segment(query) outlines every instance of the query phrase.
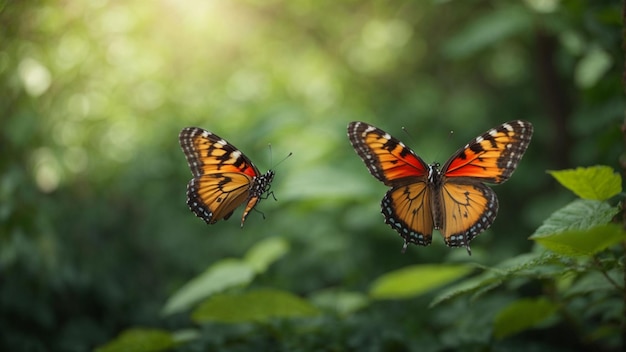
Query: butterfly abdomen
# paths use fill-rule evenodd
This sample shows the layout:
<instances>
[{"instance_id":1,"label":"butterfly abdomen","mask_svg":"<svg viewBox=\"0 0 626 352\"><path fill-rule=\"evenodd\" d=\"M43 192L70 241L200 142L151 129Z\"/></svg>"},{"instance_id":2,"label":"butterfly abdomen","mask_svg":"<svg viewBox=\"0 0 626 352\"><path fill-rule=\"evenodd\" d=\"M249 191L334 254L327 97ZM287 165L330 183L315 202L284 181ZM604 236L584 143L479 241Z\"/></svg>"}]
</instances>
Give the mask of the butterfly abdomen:
<instances>
[{"instance_id":1,"label":"butterfly abdomen","mask_svg":"<svg viewBox=\"0 0 626 352\"><path fill-rule=\"evenodd\" d=\"M241 225L243 227L244 222L247 217L249 213L256 205L262 199L268 198L267 197L266 193L270 192L271 184L275 175L274 171L269 170L264 174L253 178L253 181L248 198L247 203L242 216Z\"/></svg>"}]
</instances>

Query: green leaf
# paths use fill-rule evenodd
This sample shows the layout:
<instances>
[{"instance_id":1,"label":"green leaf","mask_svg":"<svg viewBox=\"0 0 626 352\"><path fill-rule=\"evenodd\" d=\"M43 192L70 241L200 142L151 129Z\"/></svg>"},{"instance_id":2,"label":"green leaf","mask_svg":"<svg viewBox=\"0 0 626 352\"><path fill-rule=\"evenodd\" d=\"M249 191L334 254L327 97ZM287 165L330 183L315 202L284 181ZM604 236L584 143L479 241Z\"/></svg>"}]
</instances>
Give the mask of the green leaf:
<instances>
[{"instance_id":1,"label":"green leaf","mask_svg":"<svg viewBox=\"0 0 626 352\"><path fill-rule=\"evenodd\" d=\"M551 235L571 230L584 230L609 223L613 217L620 210L616 207L612 207L608 203L595 200L578 199L553 213L535 232L529 239L537 240L537 238Z\"/></svg>"},{"instance_id":2,"label":"green leaf","mask_svg":"<svg viewBox=\"0 0 626 352\"><path fill-rule=\"evenodd\" d=\"M543 297L538 299L522 299L514 302L500 311L495 318L493 334L498 339L502 339L533 327L544 321L553 315L557 311L557 306Z\"/></svg>"},{"instance_id":3,"label":"green leaf","mask_svg":"<svg viewBox=\"0 0 626 352\"><path fill-rule=\"evenodd\" d=\"M472 293L480 292L484 293L498 286L504 282L503 278L495 273L491 272L486 272L480 275L463 280L456 284L445 289L432 300L429 307L433 307L462 295Z\"/></svg>"},{"instance_id":4,"label":"green leaf","mask_svg":"<svg viewBox=\"0 0 626 352\"><path fill-rule=\"evenodd\" d=\"M319 310L315 307L305 300L288 292L271 289L266 289L243 293L221 294L215 295L202 303L192 314L192 319L198 323L213 321L213 322L232 323L253 322L266 321L273 318L282 318L311 317L319 314Z\"/></svg>"},{"instance_id":5,"label":"green leaf","mask_svg":"<svg viewBox=\"0 0 626 352\"><path fill-rule=\"evenodd\" d=\"M569 256L591 256L611 246L626 240L626 234L620 226L616 224L607 224L584 230L571 230L548 236L536 237L533 239L545 247L558 254Z\"/></svg>"},{"instance_id":6,"label":"green leaf","mask_svg":"<svg viewBox=\"0 0 626 352\"><path fill-rule=\"evenodd\" d=\"M572 169L557 171L548 171L557 181L583 199L601 200L606 200L620 193L622 190L621 184L622 184L621 176L610 167L606 166L595 166L593 167Z\"/></svg>"},{"instance_id":7,"label":"green leaf","mask_svg":"<svg viewBox=\"0 0 626 352\"><path fill-rule=\"evenodd\" d=\"M347 315L355 312L367 306L370 302L368 296L359 292L351 292L334 289L326 289L314 293L310 299L318 307L332 311L342 315Z\"/></svg>"},{"instance_id":8,"label":"green leaf","mask_svg":"<svg viewBox=\"0 0 626 352\"><path fill-rule=\"evenodd\" d=\"M265 272L270 265L285 255L289 250L289 244L285 239L278 237L270 237L257 243L255 246L248 250L243 260L255 269L256 273Z\"/></svg>"},{"instance_id":9,"label":"green leaf","mask_svg":"<svg viewBox=\"0 0 626 352\"><path fill-rule=\"evenodd\" d=\"M572 296L583 295L593 292L611 291L615 292L617 289L601 272L593 271L582 275L582 276L563 292L566 298L571 298ZM615 282L623 282L623 270L616 268L605 273Z\"/></svg>"},{"instance_id":10,"label":"green leaf","mask_svg":"<svg viewBox=\"0 0 626 352\"><path fill-rule=\"evenodd\" d=\"M171 333L165 330L137 328L133 328L124 331L113 340L102 346L95 349L96 352L121 352L130 351L141 352L162 351L170 349L176 344L174 339Z\"/></svg>"},{"instance_id":11,"label":"green leaf","mask_svg":"<svg viewBox=\"0 0 626 352\"><path fill-rule=\"evenodd\" d=\"M473 294L472 299L476 299L485 293L497 287L512 278L526 278L535 279L545 277L551 278L563 272L563 267L556 264L560 264L558 256L549 252L542 253L528 253L519 255L508 259L500 263L495 268L486 268L485 272L473 277L465 279L444 289L433 300L429 305L432 307L465 294ZM556 267L557 273L547 269Z\"/></svg>"},{"instance_id":12,"label":"green leaf","mask_svg":"<svg viewBox=\"0 0 626 352\"><path fill-rule=\"evenodd\" d=\"M255 273L254 269L247 262L237 259L226 259L215 263L211 266L203 273L190 281L182 287L169 298L161 313L165 315L176 313L188 309L193 305L211 295L233 287L239 287L248 285L254 277Z\"/></svg>"},{"instance_id":13,"label":"green leaf","mask_svg":"<svg viewBox=\"0 0 626 352\"><path fill-rule=\"evenodd\" d=\"M473 268L463 265L414 265L398 270L390 272L376 279L371 288L369 293L371 297L378 299L398 299L416 296L423 293L446 284L468 274Z\"/></svg>"}]
</instances>

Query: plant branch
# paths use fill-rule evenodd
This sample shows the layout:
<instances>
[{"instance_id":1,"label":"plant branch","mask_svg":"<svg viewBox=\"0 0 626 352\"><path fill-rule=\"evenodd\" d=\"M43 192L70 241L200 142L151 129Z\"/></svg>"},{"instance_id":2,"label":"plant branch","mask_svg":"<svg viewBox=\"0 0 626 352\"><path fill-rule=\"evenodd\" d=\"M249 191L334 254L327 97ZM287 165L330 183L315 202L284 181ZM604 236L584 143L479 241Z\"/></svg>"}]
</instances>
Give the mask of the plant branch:
<instances>
[{"instance_id":1,"label":"plant branch","mask_svg":"<svg viewBox=\"0 0 626 352\"><path fill-rule=\"evenodd\" d=\"M622 286L616 281L608 275L607 271L604 268L604 267L597 257L594 254L593 258L593 262L594 264L598 269L601 273L607 280L613 286L618 290L622 291L624 290L624 286Z\"/></svg>"}]
</instances>

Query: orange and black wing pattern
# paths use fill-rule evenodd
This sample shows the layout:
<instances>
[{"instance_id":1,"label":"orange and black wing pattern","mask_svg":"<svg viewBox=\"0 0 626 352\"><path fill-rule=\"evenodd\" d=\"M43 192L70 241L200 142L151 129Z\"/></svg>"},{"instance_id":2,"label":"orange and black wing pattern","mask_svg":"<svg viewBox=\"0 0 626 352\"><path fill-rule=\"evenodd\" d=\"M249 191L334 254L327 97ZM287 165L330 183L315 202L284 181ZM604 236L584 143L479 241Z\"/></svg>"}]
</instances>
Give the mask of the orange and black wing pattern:
<instances>
[{"instance_id":1,"label":"orange and black wing pattern","mask_svg":"<svg viewBox=\"0 0 626 352\"><path fill-rule=\"evenodd\" d=\"M446 244L450 247L466 247L467 251L471 254L469 243L476 236L491 226L498 212L498 200L494 191L483 183L459 180L458 182L449 180L442 185L438 199L439 203L437 207L440 212L438 228L444 238Z\"/></svg>"},{"instance_id":2,"label":"orange and black wing pattern","mask_svg":"<svg viewBox=\"0 0 626 352\"><path fill-rule=\"evenodd\" d=\"M460 177L469 177L478 179L482 182L497 184L506 182L516 168L530 142L533 132L533 126L529 122L518 120L508 122L489 130L461 148L451 157L441 169L445 178Z\"/></svg>"},{"instance_id":3,"label":"orange and black wing pattern","mask_svg":"<svg viewBox=\"0 0 626 352\"><path fill-rule=\"evenodd\" d=\"M417 245L426 246L430 245L432 241L432 234L434 226L434 222L432 214L432 194L427 183L423 181L419 181L390 189L386 194L381 203L381 207L385 222L398 232L405 241L403 251L405 251L408 243L413 243Z\"/></svg>"},{"instance_id":4,"label":"orange and black wing pattern","mask_svg":"<svg viewBox=\"0 0 626 352\"><path fill-rule=\"evenodd\" d=\"M183 128L179 135L179 141L193 176L187 187L187 203L190 209L199 217L209 224L213 224L222 219L228 219L236 208L242 204L247 202L241 222L242 227L248 214L258 202L263 194L268 191L274 174L271 170L265 174L261 175L255 165L239 150L227 141L212 133L203 129L195 127Z\"/></svg>"},{"instance_id":5,"label":"orange and black wing pattern","mask_svg":"<svg viewBox=\"0 0 626 352\"><path fill-rule=\"evenodd\" d=\"M426 246L431 243L433 227L433 222L431 205L432 197L428 184L428 179L430 167L417 155L400 141L384 131L363 122L351 122L348 126L348 137L354 149L364 162L371 174L386 185L393 187L386 194L381 203L382 212L386 223L396 230L405 240L405 246L410 243Z\"/></svg>"},{"instance_id":6,"label":"orange and black wing pattern","mask_svg":"<svg viewBox=\"0 0 626 352\"><path fill-rule=\"evenodd\" d=\"M438 207L441 211L439 226L447 245L451 247L466 247L469 252L469 242L480 233L489 228L495 219L498 209L498 201L494 191L482 182L499 184L508 180L518 165L530 142L533 132L533 126L528 121L514 120L503 124L486 132L473 140L455 153L446 163L441 170L442 180Z\"/></svg>"},{"instance_id":7,"label":"orange and black wing pattern","mask_svg":"<svg viewBox=\"0 0 626 352\"><path fill-rule=\"evenodd\" d=\"M348 136L357 154L363 159L371 174L391 188L384 197L381 205L385 221L405 239L404 249L410 243L427 246L431 243L433 228L441 232L447 245L451 247L465 247L471 255L469 242L493 223L498 212L498 200L494 191L483 183L503 183L512 175L529 144L533 131L532 123L516 120L503 124L484 133L460 149L440 168L438 163L427 164L401 142L380 129L362 122L353 122L348 125Z\"/></svg>"},{"instance_id":8,"label":"orange and black wing pattern","mask_svg":"<svg viewBox=\"0 0 626 352\"><path fill-rule=\"evenodd\" d=\"M371 174L386 185L393 186L402 182L408 178L425 178L428 174L428 165L410 149L397 139L382 130L363 122L351 122L348 126L348 137L354 149L364 162Z\"/></svg>"}]
</instances>

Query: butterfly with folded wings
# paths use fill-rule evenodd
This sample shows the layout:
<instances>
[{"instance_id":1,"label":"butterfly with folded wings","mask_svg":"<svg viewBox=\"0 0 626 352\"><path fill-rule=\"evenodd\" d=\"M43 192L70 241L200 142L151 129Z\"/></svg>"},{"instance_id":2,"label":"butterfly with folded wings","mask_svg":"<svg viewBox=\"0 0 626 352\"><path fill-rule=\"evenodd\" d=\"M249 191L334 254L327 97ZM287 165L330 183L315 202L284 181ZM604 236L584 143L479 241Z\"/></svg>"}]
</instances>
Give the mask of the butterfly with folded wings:
<instances>
[{"instance_id":1,"label":"butterfly with folded wings","mask_svg":"<svg viewBox=\"0 0 626 352\"><path fill-rule=\"evenodd\" d=\"M197 127L186 127L179 133L179 141L193 176L187 187L187 204L192 212L209 224L213 224L222 219L226 220L233 214L234 210L242 204L246 204L241 220L242 228L247 216L260 200L266 198L271 194L270 187L275 174L271 169L262 175L256 166L239 149L213 133Z\"/></svg>"}]
</instances>

